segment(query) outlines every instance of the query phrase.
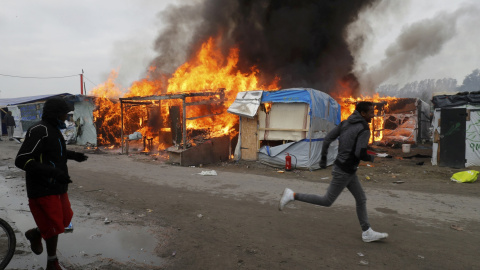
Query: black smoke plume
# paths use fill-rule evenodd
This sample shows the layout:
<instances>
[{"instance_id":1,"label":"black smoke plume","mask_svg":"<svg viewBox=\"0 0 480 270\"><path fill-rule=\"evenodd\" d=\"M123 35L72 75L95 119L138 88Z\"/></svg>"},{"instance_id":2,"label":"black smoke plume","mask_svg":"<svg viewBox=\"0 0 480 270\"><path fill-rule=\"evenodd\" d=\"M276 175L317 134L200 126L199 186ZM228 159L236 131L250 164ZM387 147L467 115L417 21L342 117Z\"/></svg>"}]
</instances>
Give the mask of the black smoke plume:
<instances>
[{"instance_id":1,"label":"black smoke plume","mask_svg":"<svg viewBox=\"0 0 480 270\"><path fill-rule=\"evenodd\" d=\"M358 81L352 71L354 61L345 38L347 26L357 19L359 12L373 4L376 0L269 0L205 0L192 5L173 6L158 15L163 19L166 26L156 40L155 48L159 55L152 63L156 70L157 75L171 74L174 70L198 50L199 46L209 38L221 35L220 45L225 55L232 46L239 47L239 70L248 73L253 65L260 70L260 80L268 85L276 76L280 77L281 88L298 87L308 87L330 93L339 90L341 83L351 89L353 95L358 89Z\"/></svg>"}]
</instances>

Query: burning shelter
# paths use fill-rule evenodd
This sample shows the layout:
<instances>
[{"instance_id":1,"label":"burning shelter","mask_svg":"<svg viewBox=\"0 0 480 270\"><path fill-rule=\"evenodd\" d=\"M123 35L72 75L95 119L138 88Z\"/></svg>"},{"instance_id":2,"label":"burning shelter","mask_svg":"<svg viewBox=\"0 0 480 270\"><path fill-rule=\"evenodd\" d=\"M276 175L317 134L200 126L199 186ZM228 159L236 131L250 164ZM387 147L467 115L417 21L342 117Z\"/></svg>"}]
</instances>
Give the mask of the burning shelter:
<instances>
[{"instance_id":1,"label":"burning shelter","mask_svg":"<svg viewBox=\"0 0 480 270\"><path fill-rule=\"evenodd\" d=\"M433 131L432 161L432 165L446 166L450 167L459 168L474 166L480 166L480 92L467 92L454 95L439 95L433 97L434 111L432 123Z\"/></svg>"},{"instance_id":2,"label":"burning shelter","mask_svg":"<svg viewBox=\"0 0 480 270\"><path fill-rule=\"evenodd\" d=\"M363 101L369 101L374 104L375 112L375 116L370 125L370 129L372 133L370 144L385 145L414 144L424 141L430 140L430 112L431 108L429 104L417 98L374 97L376 98L367 98ZM350 99L344 99L342 106L342 120L347 118L353 111L358 100Z\"/></svg>"},{"instance_id":3,"label":"burning shelter","mask_svg":"<svg viewBox=\"0 0 480 270\"><path fill-rule=\"evenodd\" d=\"M396 143L409 144L416 144L423 141L428 141L430 138L429 132L430 128L430 105L427 103L417 98L395 98L394 100L388 101L384 107L383 137L381 142L387 145L391 145Z\"/></svg>"},{"instance_id":4,"label":"burning shelter","mask_svg":"<svg viewBox=\"0 0 480 270\"><path fill-rule=\"evenodd\" d=\"M225 113L223 103L227 100L223 88L216 91L211 91L156 95L142 97L138 96L134 97L120 98L121 124L121 138L122 152L128 153L130 144L143 142L144 152L151 152L154 148L165 149L168 154L170 162L186 166L211 163L228 160L231 151L229 134L218 134L212 133L209 125L196 125L194 121L204 118L216 119L214 117ZM125 121L125 116L135 116L136 109L140 124Z\"/></svg>"},{"instance_id":5,"label":"burning shelter","mask_svg":"<svg viewBox=\"0 0 480 270\"><path fill-rule=\"evenodd\" d=\"M276 91L255 91L239 92L233 104L229 107L228 112L239 116L240 130L239 137L235 152L237 159L250 160L258 160L263 163L274 166L284 166L287 153L292 157L292 168L319 169L320 156L323 139L328 132L340 123L341 115L340 106L334 99L324 92L308 88L292 88ZM332 164L338 151L338 141L331 144L327 160L328 165Z\"/></svg>"}]
</instances>

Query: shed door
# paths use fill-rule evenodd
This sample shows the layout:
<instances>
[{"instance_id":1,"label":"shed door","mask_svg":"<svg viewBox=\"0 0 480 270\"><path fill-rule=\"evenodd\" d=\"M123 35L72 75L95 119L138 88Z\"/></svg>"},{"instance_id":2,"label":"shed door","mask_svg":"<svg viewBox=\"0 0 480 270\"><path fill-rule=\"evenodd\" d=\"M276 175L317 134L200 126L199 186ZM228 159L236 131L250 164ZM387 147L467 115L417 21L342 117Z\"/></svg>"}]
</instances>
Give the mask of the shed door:
<instances>
[{"instance_id":1,"label":"shed door","mask_svg":"<svg viewBox=\"0 0 480 270\"><path fill-rule=\"evenodd\" d=\"M440 124L441 128L440 137L440 157L439 166L447 166L457 168L465 168L465 152L466 130L466 118L467 114L465 108L456 108L454 109L442 109L440 115Z\"/></svg>"},{"instance_id":2,"label":"shed door","mask_svg":"<svg viewBox=\"0 0 480 270\"><path fill-rule=\"evenodd\" d=\"M242 116L240 122L241 120L241 159L246 160L257 160L258 144L258 140L257 136L258 132L258 116L252 119Z\"/></svg>"}]
</instances>

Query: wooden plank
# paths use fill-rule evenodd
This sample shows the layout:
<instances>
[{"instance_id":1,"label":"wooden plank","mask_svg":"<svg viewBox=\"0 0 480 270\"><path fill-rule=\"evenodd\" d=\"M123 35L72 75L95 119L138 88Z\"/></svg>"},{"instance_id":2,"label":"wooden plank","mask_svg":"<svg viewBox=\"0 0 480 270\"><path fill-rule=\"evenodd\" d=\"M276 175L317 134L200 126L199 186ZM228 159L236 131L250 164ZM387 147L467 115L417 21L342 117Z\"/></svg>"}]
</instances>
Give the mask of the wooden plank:
<instances>
[{"instance_id":1,"label":"wooden plank","mask_svg":"<svg viewBox=\"0 0 480 270\"><path fill-rule=\"evenodd\" d=\"M139 100L157 100L178 99L184 99L187 97L194 97L203 96L201 97L209 96L213 96L218 95L223 96L223 90L225 89L219 89L219 91L215 92L197 92L178 94L155 95L150 96L138 97L140 96L124 98L120 98L118 99L122 102L134 101Z\"/></svg>"},{"instance_id":2,"label":"wooden plank","mask_svg":"<svg viewBox=\"0 0 480 270\"><path fill-rule=\"evenodd\" d=\"M183 145L183 149L186 150L187 148L187 138L186 121L186 112L185 99L183 99L182 102L183 111L182 115L183 135L183 141L182 139Z\"/></svg>"},{"instance_id":3,"label":"wooden plank","mask_svg":"<svg viewBox=\"0 0 480 270\"><path fill-rule=\"evenodd\" d=\"M440 135L438 131L439 130L435 130L434 132L434 136L433 143L439 143L440 139Z\"/></svg>"},{"instance_id":4,"label":"wooden plank","mask_svg":"<svg viewBox=\"0 0 480 270\"><path fill-rule=\"evenodd\" d=\"M171 134L172 136L171 141L177 143L175 144L180 145L182 141L182 128L180 107L178 106L173 106L169 107L169 121L171 128Z\"/></svg>"},{"instance_id":5,"label":"wooden plank","mask_svg":"<svg viewBox=\"0 0 480 270\"><path fill-rule=\"evenodd\" d=\"M150 101L146 102L136 101L121 101L122 104L126 104L139 105L155 105L157 101Z\"/></svg>"},{"instance_id":6,"label":"wooden plank","mask_svg":"<svg viewBox=\"0 0 480 270\"><path fill-rule=\"evenodd\" d=\"M245 117L241 117L242 124L241 125L241 156L243 160L257 160L258 145L257 141L258 141L257 131L258 116L254 116L256 117L252 119Z\"/></svg>"},{"instance_id":7,"label":"wooden plank","mask_svg":"<svg viewBox=\"0 0 480 270\"><path fill-rule=\"evenodd\" d=\"M258 128L258 130L263 130L280 131L301 131L305 132L309 130L307 129L295 129L279 128Z\"/></svg>"}]
</instances>

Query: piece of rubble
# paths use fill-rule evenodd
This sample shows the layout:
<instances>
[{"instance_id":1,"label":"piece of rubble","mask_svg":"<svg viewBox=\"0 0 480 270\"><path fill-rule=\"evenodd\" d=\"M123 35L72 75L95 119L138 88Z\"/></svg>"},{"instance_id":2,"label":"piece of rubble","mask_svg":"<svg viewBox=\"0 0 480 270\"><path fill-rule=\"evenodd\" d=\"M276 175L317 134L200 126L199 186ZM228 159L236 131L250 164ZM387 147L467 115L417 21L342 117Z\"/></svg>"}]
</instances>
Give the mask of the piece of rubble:
<instances>
[{"instance_id":1,"label":"piece of rubble","mask_svg":"<svg viewBox=\"0 0 480 270\"><path fill-rule=\"evenodd\" d=\"M200 173L198 173L198 174L206 176L216 176L217 174L218 173L214 170L209 170L211 171L203 171Z\"/></svg>"}]
</instances>

